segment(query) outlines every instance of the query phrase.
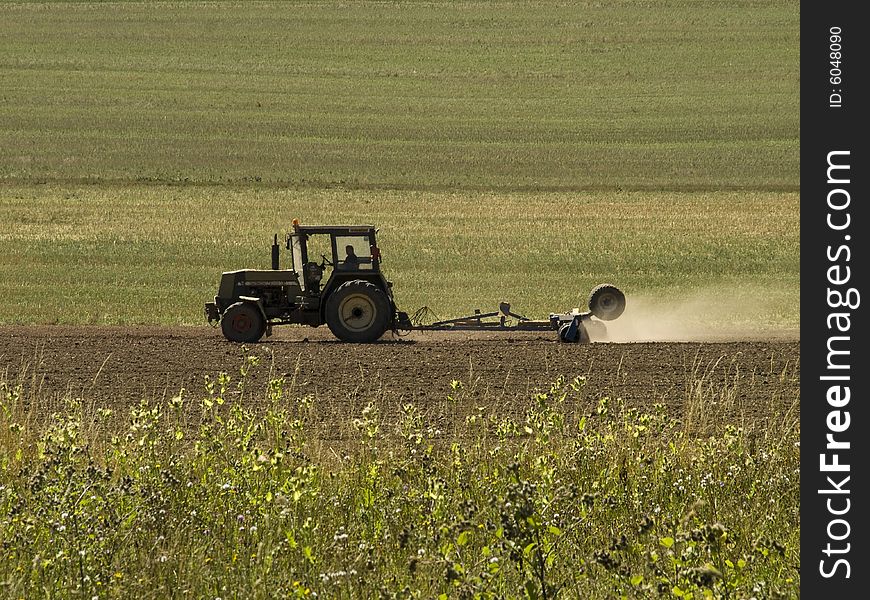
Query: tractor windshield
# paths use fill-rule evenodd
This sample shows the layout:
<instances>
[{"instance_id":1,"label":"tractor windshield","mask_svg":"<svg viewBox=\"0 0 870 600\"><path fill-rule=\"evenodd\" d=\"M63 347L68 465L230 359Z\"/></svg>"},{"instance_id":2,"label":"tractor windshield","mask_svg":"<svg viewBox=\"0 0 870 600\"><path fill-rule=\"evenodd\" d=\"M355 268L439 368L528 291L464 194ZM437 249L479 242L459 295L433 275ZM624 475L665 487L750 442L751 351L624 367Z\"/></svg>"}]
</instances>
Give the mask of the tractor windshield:
<instances>
[{"instance_id":1,"label":"tractor windshield","mask_svg":"<svg viewBox=\"0 0 870 600\"><path fill-rule=\"evenodd\" d=\"M369 270L373 269L370 241L368 236L335 236L336 258L335 264L337 269L346 270Z\"/></svg>"},{"instance_id":2,"label":"tractor windshield","mask_svg":"<svg viewBox=\"0 0 870 600\"><path fill-rule=\"evenodd\" d=\"M299 282L304 282L303 269L303 261L302 242L299 235L291 235L292 253L293 269L299 277Z\"/></svg>"}]
</instances>

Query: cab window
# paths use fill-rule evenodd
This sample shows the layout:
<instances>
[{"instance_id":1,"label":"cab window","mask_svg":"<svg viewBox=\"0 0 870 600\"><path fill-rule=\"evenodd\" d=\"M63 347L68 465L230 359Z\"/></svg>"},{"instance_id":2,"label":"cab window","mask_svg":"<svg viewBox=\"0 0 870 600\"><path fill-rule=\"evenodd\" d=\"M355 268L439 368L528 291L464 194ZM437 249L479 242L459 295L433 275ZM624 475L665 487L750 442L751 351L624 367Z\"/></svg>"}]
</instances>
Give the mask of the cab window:
<instances>
[{"instance_id":1,"label":"cab window","mask_svg":"<svg viewBox=\"0 0 870 600\"><path fill-rule=\"evenodd\" d=\"M335 239L337 256L335 262L336 268L344 270L369 270L373 268L372 262L370 242L368 236L336 236Z\"/></svg>"}]
</instances>

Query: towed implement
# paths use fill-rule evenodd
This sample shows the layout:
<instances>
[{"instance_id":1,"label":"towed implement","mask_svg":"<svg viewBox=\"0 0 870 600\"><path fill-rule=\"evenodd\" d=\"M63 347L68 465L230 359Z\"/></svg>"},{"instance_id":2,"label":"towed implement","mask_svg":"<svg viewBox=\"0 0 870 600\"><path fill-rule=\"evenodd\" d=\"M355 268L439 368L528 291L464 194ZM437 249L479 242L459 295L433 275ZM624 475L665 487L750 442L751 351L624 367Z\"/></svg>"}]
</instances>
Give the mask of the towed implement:
<instances>
[{"instance_id":1,"label":"towed implement","mask_svg":"<svg viewBox=\"0 0 870 600\"><path fill-rule=\"evenodd\" d=\"M276 234L273 241L271 270L246 269L223 273L215 300L204 305L209 323L219 323L225 338L231 341L251 343L271 334L273 325L300 324L316 327L326 324L335 337L346 342L374 342L388 332L471 330L484 331L556 331L560 341L578 343L607 337L604 321L616 319L625 309L625 296L617 287L607 284L597 286L589 296L588 311L575 310L550 315L548 319L534 320L512 312L509 304L501 302L497 311L482 313L478 310L469 316L426 323L428 308L421 309L411 316L397 309L392 291L392 283L385 278L381 270L381 253L376 240L377 229L369 225L343 226L302 226L294 219L292 232L287 235L285 245L291 256L290 268L280 269L280 248ZM315 239L324 251L317 260L313 248Z\"/></svg>"}]
</instances>

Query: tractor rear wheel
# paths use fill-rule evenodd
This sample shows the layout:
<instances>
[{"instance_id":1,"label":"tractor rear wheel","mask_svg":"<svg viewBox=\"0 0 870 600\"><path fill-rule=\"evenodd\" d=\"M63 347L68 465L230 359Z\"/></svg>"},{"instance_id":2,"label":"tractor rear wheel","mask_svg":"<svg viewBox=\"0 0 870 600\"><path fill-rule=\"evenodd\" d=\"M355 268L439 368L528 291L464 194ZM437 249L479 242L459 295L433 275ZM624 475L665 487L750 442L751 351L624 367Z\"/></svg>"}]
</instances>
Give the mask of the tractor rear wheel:
<instances>
[{"instance_id":1,"label":"tractor rear wheel","mask_svg":"<svg viewBox=\"0 0 870 600\"><path fill-rule=\"evenodd\" d=\"M589 308L593 315L604 321L614 320L622 314L626 305L626 301L623 292L613 285L607 284L597 286L591 293L589 300Z\"/></svg>"},{"instance_id":2,"label":"tractor rear wheel","mask_svg":"<svg viewBox=\"0 0 870 600\"><path fill-rule=\"evenodd\" d=\"M262 314L258 307L249 302L236 302L228 307L221 317L221 326L224 337L230 341L244 343L255 343L265 334L266 325Z\"/></svg>"},{"instance_id":3,"label":"tractor rear wheel","mask_svg":"<svg viewBox=\"0 0 870 600\"><path fill-rule=\"evenodd\" d=\"M339 339L346 342L374 342L384 334L389 326L391 314L390 303L385 293L372 283L362 280L354 280L342 284L330 295L326 303L325 315L327 324L332 333Z\"/></svg>"}]
</instances>

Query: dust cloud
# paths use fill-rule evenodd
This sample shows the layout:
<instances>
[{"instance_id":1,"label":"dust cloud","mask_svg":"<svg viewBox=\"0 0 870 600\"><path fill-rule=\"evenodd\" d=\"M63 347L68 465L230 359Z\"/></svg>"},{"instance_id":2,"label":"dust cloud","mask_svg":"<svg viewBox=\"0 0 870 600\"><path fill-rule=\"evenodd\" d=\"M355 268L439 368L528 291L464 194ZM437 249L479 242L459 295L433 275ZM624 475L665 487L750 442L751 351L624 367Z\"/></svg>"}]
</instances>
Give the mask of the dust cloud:
<instances>
[{"instance_id":1,"label":"dust cloud","mask_svg":"<svg viewBox=\"0 0 870 600\"><path fill-rule=\"evenodd\" d=\"M730 295L723 289L693 290L679 297L663 298L659 295L635 293L627 296L625 312L617 319L606 323L607 335L602 340L613 342L677 341L715 341L787 339L799 339L799 327L782 326L782 315L777 314L777 304L770 294L757 290L750 294Z\"/></svg>"}]
</instances>

